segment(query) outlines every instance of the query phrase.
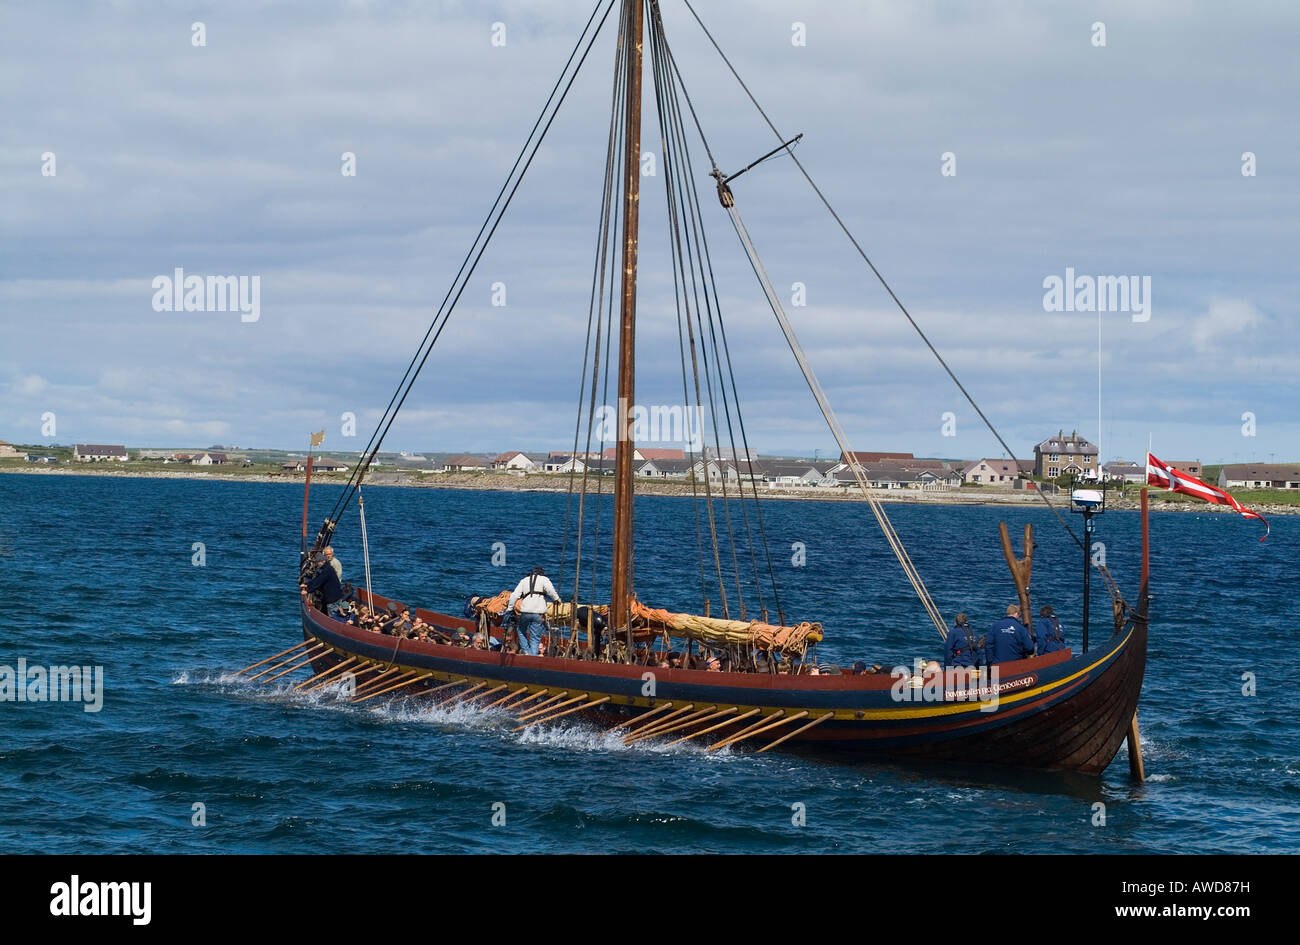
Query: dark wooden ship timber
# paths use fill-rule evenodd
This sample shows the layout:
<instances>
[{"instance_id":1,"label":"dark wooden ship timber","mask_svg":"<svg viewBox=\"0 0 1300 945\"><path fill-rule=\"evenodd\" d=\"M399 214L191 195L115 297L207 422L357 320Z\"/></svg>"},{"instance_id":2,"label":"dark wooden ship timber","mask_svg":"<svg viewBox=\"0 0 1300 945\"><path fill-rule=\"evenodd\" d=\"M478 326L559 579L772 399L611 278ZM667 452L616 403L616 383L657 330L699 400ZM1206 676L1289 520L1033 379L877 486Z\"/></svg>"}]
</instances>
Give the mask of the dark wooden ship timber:
<instances>
[{"instance_id":1,"label":"dark wooden ship timber","mask_svg":"<svg viewBox=\"0 0 1300 945\"><path fill-rule=\"evenodd\" d=\"M577 580L550 626L550 656L489 649L490 635L508 637L499 614L481 610L470 619L413 607L413 614L450 642L405 638L352 625L327 615L305 592L302 597L302 643L244 670L267 682L307 668L312 675L295 686L305 692L338 685L353 703L404 702L412 706L505 712L523 727L581 721L619 733L625 741L689 742L715 750L733 746L813 752L835 758L880 757L1015 766L1096 773L1106 769L1127 737L1132 771L1142 777L1136 711L1145 669L1148 633L1148 529L1146 492L1142 494L1142 568L1135 606L1130 606L1105 568L1098 565L1111 593L1113 626L1104 644L1087 647L1087 563L1085 567L1083 651L1067 650L999 665L985 677L890 674L813 674L807 641L821 639L821 624L788 624L776 597L777 621L760 595L761 621L747 618L743 595L727 597L708 475L703 483L719 601L702 585L701 616L674 626L652 624L636 600L632 550L635 443L631 418L620 412L613 475L613 532L603 560L611 561L602 603ZM678 247L673 258L682 278L713 270L699 241L698 204L683 115L689 115L705 137L665 38L658 0L621 0L598 273L601 305L609 293L609 338L618 324L617 389L620 405L635 402L635 337L643 42L650 46L669 209ZM326 548L351 498L358 498L368 585L355 598L373 613L390 611L397 602L371 591L361 483L464 286L459 274L343 493L308 549L308 493L304 495L302 580L314 571L313 554ZM739 215L730 182L774 154L792 157L793 140L777 134L781 146L730 177L713 166L709 176L798 364L844 456L854 455L807 360ZM708 370L730 369L730 351L712 341L715 311L701 312L684 290L683 354L683 383L703 408L702 385L717 429L720 412ZM930 619L943 635L948 627L859 468L848 466ZM751 662L728 671L648 665L652 647L733 651ZM1027 616L1032 539L1027 529L1026 561L1014 559L1004 531L1002 544ZM616 0L601 0L588 24L592 41L613 8ZM918 332L919 328L836 215L836 221ZM487 243L477 239L461 269L467 281ZM483 231L489 237L506 206L499 195ZM720 635L737 627L753 629L742 647ZM586 466L580 491L571 472L570 494L589 500ZM731 433L733 456L750 456L741 421L741 447ZM597 607L609 625L603 634L588 620ZM601 348L600 321L592 345L589 319L589 351ZM803 639L798 649L782 649L782 639ZM593 368L590 407L596 404L597 376ZM765 672L754 654L766 647ZM716 605L727 619L707 616ZM581 517L576 547L583 548Z\"/></svg>"}]
</instances>

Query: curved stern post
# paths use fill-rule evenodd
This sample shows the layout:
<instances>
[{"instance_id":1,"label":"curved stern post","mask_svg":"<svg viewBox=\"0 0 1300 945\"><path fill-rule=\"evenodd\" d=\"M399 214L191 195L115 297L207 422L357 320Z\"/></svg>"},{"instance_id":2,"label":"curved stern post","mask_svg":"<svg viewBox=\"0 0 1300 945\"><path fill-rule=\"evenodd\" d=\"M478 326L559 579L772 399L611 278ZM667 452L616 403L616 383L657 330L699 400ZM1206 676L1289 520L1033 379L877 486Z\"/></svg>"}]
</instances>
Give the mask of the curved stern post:
<instances>
[{"instance_id":1,"label":"curved stern post","mask_svg":"<svg viewBox=\"0 0 1300 945\"><path fill-rule=\"evenodd\" d=\"M1137 619L1148 623L1149 583L1149 524L1148 489L1144 487L1140 494L1141 536L1141 569ZM1144 764L1141 752L1140 735L1136 708L1127 733L1127 744L1131 777L1140 782L1145 780Z\"/></svg>"}]
</instances>

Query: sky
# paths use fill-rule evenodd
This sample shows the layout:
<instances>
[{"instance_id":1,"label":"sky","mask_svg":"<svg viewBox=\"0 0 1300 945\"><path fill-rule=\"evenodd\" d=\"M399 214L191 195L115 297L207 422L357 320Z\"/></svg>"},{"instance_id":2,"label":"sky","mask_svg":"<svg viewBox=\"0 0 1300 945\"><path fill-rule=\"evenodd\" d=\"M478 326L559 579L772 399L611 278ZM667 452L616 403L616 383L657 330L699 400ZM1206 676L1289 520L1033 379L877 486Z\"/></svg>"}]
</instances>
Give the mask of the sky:
<instances>
[{"instance_id":1,"label":"sky","mask_svg":"<svg viewBox=\"0 0 1300 945\"><path fill-rule=\"evenodd\" d=\"M0 440L303 449L309 432L324 428L328 450L360 449L383 410L594 5L584 2L52 3L0 8ZM1060 429L1098 440L1098 329L1101 325L1102 457L1140 460L1149 440L1161 458L1210 462L1300 460L1300 326L1295 257L1300 242L1299 5L1286 2L876 2L695 0L696 9L781 132L804 135L797 155L960 379L1021 459ZM562 450L572 442L605 153L614 37L611 18L384 447L396 450ZM735 183L737 204L852 447L958 458L998 457L1002 450L896 309L788 159L772 159ZM765 453L832 456L836 449L706 177L703 207L750 445ZM661 0L666 33L720 167L739 170L777 143L678 0ZM638 403L682 402L662 174L642 179ZM155 311L154 279L184 273L259 278L257 321L226 311ZM1151 287L1147 312L1045 311L1045 280L1134 276ZM644 151L659 153L652 98L647 93ZM345 413L356 414L356 437L343 435ZM493 283L505 284L505 305L492 305ZM355 154L355 176L342 174L344 152ZM803 283L806 305L791 305L794 283Z\"/></svg>"}]
</instances>

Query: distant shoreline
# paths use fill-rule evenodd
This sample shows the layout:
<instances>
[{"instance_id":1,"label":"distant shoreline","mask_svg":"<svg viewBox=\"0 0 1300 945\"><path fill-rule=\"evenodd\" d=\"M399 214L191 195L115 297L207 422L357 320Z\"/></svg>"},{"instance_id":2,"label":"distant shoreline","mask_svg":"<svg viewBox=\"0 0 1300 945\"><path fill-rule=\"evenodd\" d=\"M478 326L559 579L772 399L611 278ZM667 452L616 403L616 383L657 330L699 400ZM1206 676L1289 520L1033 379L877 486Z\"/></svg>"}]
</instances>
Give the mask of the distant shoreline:
<instances>
[{"instance_id":1,"label":"distant shoreline","mask_svg":"<svg viewBox=\"0 0 1300 945\"><path fill-rule=\"evenodd\" d=\"M568 486L567 474L518 476L488 473L417 473L376 470L367 478L366 485L477 491L565 493ZM43 476L100 476L123 479L163 479L274 483L300 486L306 477L302 473L270 474L235 474L218 472L117 470L99 462L83 468L65 468L0 466L0 473ZM1018 507L1041 504L1041 496L1035 491L1016 492L973 489L926 492L910 490L872 490L872 496L883 503L964 506ZM765 500L865 502L858 489L809 487L778 489L758 488L758 497ZM637 479L637 494L684 497L694 495L690 483ZM1160 501L1158 493L1151 507L1153 511L1211 512L1237 514L1227 507L1191 501ZM1251 506L1265 515L1300 514L1300 507L1262 504ZM1108 500L1108 507L1117 510L1137 510L1137 499L1116 497ZM347 478L342 474L313 475L313 484L345 485ZM727 498L738 498L738 488L729 483ZM721 489L713 486L714 498L721 498ZM747 486L743 494L750 499L754 495ZM696 492L704 495L702 483Z\"/></svg>"}]
</instances>

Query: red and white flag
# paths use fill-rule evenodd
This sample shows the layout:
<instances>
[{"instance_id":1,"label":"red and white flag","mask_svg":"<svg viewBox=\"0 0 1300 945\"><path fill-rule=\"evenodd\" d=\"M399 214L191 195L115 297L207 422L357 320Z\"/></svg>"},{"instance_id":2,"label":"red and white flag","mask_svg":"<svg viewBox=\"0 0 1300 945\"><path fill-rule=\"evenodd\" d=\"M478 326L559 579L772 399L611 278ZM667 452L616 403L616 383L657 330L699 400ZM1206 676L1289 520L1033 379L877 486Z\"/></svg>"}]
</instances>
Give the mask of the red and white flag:
<instances>
[{"instance_id":1,"label":"red and white flag","mask_svg":"<svg viewBox=\"0 0 1300 945\"><path fill-rule=\"evenodd\" d=\"M1259 541L1265 540L1270 532L1268 524L1261 514L1244 507L1232 496L1225 491L1164 463L1149 452L1147 458L1147 484L1155 486L1159 486L1213 503L1230 506L1244 517L1260 520L1266 527L1266 533Z\"/></svg>"}]
</instances>

